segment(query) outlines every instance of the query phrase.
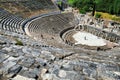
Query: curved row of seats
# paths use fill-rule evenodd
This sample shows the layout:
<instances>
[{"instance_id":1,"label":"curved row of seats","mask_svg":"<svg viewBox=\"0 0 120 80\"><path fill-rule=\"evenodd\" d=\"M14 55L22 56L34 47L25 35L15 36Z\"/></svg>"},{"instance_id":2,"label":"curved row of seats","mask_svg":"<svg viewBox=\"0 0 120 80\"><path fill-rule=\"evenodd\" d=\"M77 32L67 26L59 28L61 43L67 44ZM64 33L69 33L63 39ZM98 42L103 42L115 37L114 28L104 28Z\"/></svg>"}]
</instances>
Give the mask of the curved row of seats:
<instances>
[{"instance_id":1,"label":"curved row of seats","mask_svg":"<svg viewBox=\"0 0 120 80\"><path fill-rule=\"evenodd\" d=\"M22 4L29 9L33 11L33 10L44 9L56 9L55 5L53 4L51 0L39 0L41 1L34 0L30 0L25 3L20 3Z\"/></svg>"},{"instance_id":2,"label":"curved row of seats","mask_svg":"<svg viewBox=\"0 0 120 80\"><path fill-rule=\"evenodd\" d=\"M81 26L77 26L79 27L75 29L78 31L82 30L90 33L99 37L101 37L112 42L119 42L120 38L120 36L116 34L112 33L99 29L92 26L86 25L79 25Z\"/></svg>"},{"instance_id":3,"label":"curved row of seats","mask_svg":"<svg viewBox=\"0 0 120 80\"><path fill-rule=\"evenodd\" d=\"M74 30L70 30L66 32L65 32L62 37L63 41L67 44L71 46L73 46L75 44L75 40L71 37L77 32ZM73 40L72 41L72 39L73 39Z\"/></svg>"},{"instance_id":4,"label":"curved row of seats","mask_svg":"<svg viewBox=\"0 0 120 80\"><path fill-rule=\"evenodd\" d=\"M101 37L112 42L117 42L118 44L120 40L120 36L113 33L110 33L105 31L91 26L85 25L80 25L76 27L75 28L74 30L78 31L82 31L80 30L88 32L99 37ZM64 33L62 37L64 39L65 38L65 40L69 40L65 37L70 35L68 35L68 33L69 31L66 31L67 33ZM69 34L71 34L71 30L70 33Z\"/></svg>"},{"instance_id":5,"label":"curved row of seats","mask_svg":"<svg viewBox=\"0 0 120 80\"><path fill-rule=\"evenodd\" d=\"M9 31L19 33L24 33L22 29L22 25L25 20L25 19L22 18L14 15L4 10L0 10L0 29Z\"/></svg>"},{"instance_id":6,"label":"curved row of seats","mask_svg":"<svg viewBox=\"0 0 120 80\"><path fill-rule=\"evenodd\" d=\"M74 42L72 42L71 43L70 38L73 34L71 30L70 33L65 33L70 30L69 29L69 28L77 31L81 30L91 33L95 35L103 38L110 41L115 42L119 42L120 38L120 36L116 35L117 34L110 33L94 27L87 25L75 27L75 29L71 27L74 27L70 25L66 25L70 22L73 21L73 17L71 17L72 15L67 13L67 15L61 14L56 14L48 15L50 14L44 15L43 15L28 22L26 26L25 25L26 30L28 30L24 32L27 32L28 31L29 34L27 35L31 35L30 36L37 39L38 40L40 40L44 35L44 34L48 33L49 37L51 35L56 35L54 34L60 35L60 36L63 40L64 41L68 44L71 45L73 45ZM60 32L64 31L63 32L63 33ZM64 30L67 29L69 30Z\"/></svg>"},{"instance_id":7,"label":"curved row of seats","mask_svg":"<svg viewBox=\"0 0 120 80\"><path fill-rule=\"evenodd\" d=\"M48 15L44 17L44 16L37 18L39 19L32 20L32 21L28 23L29 24L24 27L27 29L24 29L28 31L25 31L29 33L28 36L30 33L30 36L35 37L39 38L38 39L42 36L41 35L45 36L43 35L46 34L46 33L53 36L57 34L58 36L60 32L64 29L70 27L70 24L68 27L69 22L71 22L72 21L74 16L72 15L74 14L69 13L67 14L56 14Z\"/></svg>"},{"instance_id":8,"label":"curved row of seats","mask_svg":"<svg viewBox=\"0 0 120 80\"><path fill-rule=\"evenodd\" d=\"M65 43L71 46L75 46L74 43L75 45L75 41L72 37L76 32L81 31L85 31L97 36L101 37L112 42L115 42L119 44L120 40L120 36L116 35L117 34L107 32L97 28L91 26L85 25L79 25L74 27L68 28L64 30L60 33L60 36Z\"/></svg>"}]
</instances>

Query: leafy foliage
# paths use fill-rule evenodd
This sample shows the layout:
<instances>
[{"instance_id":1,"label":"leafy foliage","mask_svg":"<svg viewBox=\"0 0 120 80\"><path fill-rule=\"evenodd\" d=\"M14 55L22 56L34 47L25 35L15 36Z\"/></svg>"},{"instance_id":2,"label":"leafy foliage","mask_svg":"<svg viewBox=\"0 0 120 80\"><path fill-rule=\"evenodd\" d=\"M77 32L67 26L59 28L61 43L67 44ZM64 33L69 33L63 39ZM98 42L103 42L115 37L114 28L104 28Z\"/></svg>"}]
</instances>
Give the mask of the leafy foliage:
<instances>
[{"instance_id":1,"label":"leafy foliage","mask_svg":"<svg viewBox=\"0 0 120 80\"><path fill-rule=\"evenodd\" d=\"M16 44L14 45L18 45L23 46L23 44L20 40L16 39L15 38Z\"/></svg>"},{"instance_id":2,"label":"leafy foliage","mask_svg":"<svg viewBox=\"0 0 120 80\"><path fill-rule=\"evenodd\" d=\"M83 12L84 11L85 12L94 11L94 9L97 11L111 13L109 14L114 14L119 15L120 13L120 0L68 0L68 2L71 6L79 8L79 10L83 10L79 12Z\"/></svg>"},{"instance_id":3,"label":"leafy foliage","mask_svg":"<svg viewBox=\"0 0 120 80\"><path fill-rule=\"evenodd\" d=\"M120 22L120 17L116 16L117 15L112 15L108 13L98 12L96 12L95 15L96 18L100 18L98 17L110 20L114 20L115 21Z\"/></svg>"},{"instance_id":4,"label":"leafy foliage","mask_svg":"<svg viewBox=\"0 0 120 80\"><path fill-rule=\"evenodd\" d=\"M96 18L100 18L101 16L101 14L100 13L96 13L95 16Z\"/></svg>"}]
</instances>

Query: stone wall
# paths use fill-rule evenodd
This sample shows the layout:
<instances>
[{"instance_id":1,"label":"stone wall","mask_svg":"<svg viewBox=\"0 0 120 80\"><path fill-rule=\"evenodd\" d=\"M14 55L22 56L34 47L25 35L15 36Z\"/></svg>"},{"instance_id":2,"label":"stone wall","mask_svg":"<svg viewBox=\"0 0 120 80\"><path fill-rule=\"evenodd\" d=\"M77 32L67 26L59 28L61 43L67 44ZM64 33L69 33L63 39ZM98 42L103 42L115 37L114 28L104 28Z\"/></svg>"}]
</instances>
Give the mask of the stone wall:
<instances>
[{"instance_id":1,"label":"stone wall","mask_svg":"<svg viewBox=\"0 0 120 80\"><path fill-rule=\"evenodd\" d=\"M86 31L95 35L99 37L101 37L112 42L117 42L117 44L120 40L120 36L114 33L108 32L101 29L96 28L92 26L85 25L84 24L82 28L85 32Z\"/></svg>"}]
</instances>

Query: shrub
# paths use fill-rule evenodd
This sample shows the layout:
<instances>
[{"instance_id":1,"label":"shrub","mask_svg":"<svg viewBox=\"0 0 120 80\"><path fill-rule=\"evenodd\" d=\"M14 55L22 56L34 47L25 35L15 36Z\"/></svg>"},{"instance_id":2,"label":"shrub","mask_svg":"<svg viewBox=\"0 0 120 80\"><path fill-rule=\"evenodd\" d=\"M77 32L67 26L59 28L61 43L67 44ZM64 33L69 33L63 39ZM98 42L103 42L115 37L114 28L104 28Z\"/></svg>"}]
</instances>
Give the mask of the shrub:
<instances>
[{"instance_id":1,"label":"shrub","mask_svg":"<svg viewBox=\"0 0 120 80\"><path fill-rule=\"evenodd\" d=\"M16 39L15 38L16 44L14 45L19 45L23 46L23 44L20 40Z\"/></svg>"},{"instance_id":2,"label":"shrub","mask_svg":"<svg viewBox=\"0 0 120 80\"><path fill-rule=\"evenodd\" d=\"M81 9L79 10L81 14L85 14L87 12L85 10Z\"/></svg>"},{"instance_id":3,"label":"shrub","mask_svg":"<svg viewBox=\"0 0 120 80\"><path fill-rule=\"evenodd\" d=\"M120 17L113 17L112 20L120 22Z\"/></svg>"},{"instance_id":4,"label":"shrub","mask_svg":"<svg viewBox=\"0 0 120 80\"><path fill-rule=\"evenodd\" d=\"M101 16L101 14L100 13L96 13L95 16L95 18L100 18Z\"/></svg>"}]
</instances>

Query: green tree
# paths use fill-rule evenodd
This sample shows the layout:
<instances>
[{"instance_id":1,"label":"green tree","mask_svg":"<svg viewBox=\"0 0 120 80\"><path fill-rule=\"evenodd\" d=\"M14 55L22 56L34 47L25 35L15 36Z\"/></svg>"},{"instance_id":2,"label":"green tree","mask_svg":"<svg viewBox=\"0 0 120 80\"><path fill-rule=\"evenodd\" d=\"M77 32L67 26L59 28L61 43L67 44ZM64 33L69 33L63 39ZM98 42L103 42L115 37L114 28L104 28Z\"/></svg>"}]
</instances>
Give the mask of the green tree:
<instances>
[{"instance_id":1,"label":"green tree","mask_svg":"<svg viewBox=\"0 0 120 80\"><path fill-rule=\"evenodd\" d=\"M113 14L118 14L116 15L120 14L120 0L68 0L68 2L71 6L76 7L81 11L79 12L87 12L92 11L92 15L94 16L95 11L105 12Z\"/></svg>"},{"instance_id":2,"label":"green tree","mask_svg":"<svg viewBox=\"0 0 120 80\"><path fill-rule=\"evenodd\" d=\"M114 13L119 14L120 12L120 0L115 0L113 5L113 9Z\"/></svg>"}]
</instances>

